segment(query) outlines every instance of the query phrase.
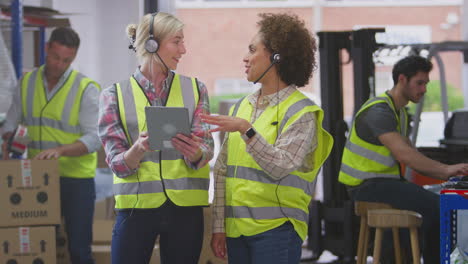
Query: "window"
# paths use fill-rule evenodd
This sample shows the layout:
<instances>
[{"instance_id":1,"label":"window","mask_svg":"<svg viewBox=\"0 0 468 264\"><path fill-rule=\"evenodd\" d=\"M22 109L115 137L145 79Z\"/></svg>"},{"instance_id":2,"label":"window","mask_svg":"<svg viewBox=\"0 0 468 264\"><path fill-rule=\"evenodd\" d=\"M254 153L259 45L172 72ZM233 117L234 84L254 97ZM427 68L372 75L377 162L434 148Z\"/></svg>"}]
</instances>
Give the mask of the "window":
<instances>
[{"instance_id":1,"label":"window","mask_svg":"<svg viewBox=\"0 0 468 264\"><path fill-rule=\"evenodd\" d=\"M313 7L322 0L175 0L177 8L260 8L283 7Z\"/></svg>"}]
</instances>

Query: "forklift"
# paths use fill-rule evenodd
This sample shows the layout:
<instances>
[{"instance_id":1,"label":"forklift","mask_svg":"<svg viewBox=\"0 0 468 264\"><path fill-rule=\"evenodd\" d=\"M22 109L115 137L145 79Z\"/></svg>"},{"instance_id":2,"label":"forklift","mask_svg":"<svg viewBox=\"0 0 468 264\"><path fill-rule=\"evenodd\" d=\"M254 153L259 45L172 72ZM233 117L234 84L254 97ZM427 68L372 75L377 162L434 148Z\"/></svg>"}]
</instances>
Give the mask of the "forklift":
<instances>
[{"instance_id":1,"label":"forklift","mask_svg":"<svg viewBox=\"0 0 468 264\"><path fill-rule=\"evenodd\" d=\"M322 126L333 136L335 143L329 157L323 166L322 172L323 178L323 201L312 200L310 205L308 243L308 247L312 252L311 261L318 260L325 249L339 258L334 263L347 264L357 263L355 259L359 229L358 220L354 213L354 203L349 199L345 186L338 182L338 178L343 150L345 145L348 126L344 119L342 77L342 65L353 61L354 91L354 103L353 116L368 99L375 96L375 64L374 59L375 53L385 48L390 49L401 48L401 45L388 45L376 43L376 33L385 32L384 28L369 28L351 31L329 32L319 32L321 102L325 114ZM464 63L468 63L468 42L455 41L437 43L404 45L409 47L409 54L419 54L422 49L428 51L428 59L435 58L439 69L441 86L441 97L444 121L448 122L448 109L447 84L444 65L439 53L446 51L458 51L464 54ZM413 127L410 137L411 141L415 144L418 130L424 99L416 106L416 112L413 117ZM433 157L428 153L421 152L427 156L435 159L439 158L442 151L443 163L450 156L454 155L452 148L439 148L439 157ZM348 62L343 62L342 56L343 50L347 51L349 58ZM408 168L405 173L407 179L411 180L412 171ZM443 139L442 143L448 141Z\"/></svg>"}]
</instances>

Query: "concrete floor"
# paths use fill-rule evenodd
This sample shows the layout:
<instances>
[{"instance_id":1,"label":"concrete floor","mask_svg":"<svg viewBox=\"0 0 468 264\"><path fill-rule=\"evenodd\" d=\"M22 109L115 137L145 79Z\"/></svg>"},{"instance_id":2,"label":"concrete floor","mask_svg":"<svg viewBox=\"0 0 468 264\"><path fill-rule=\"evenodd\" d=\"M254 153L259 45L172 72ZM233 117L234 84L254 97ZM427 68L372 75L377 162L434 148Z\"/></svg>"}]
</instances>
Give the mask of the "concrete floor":
<instances>
[{"instance_id":1,"label":"concrete floor","mask_svg":"<svg viewBox=\"0 0 468 264\"><path fill-rule=\"evenodd\" d=\"M308 257L309 259L312 255L312 252L306 249L302 249L302 258L303 260L299 263L302 264L339 264L338 259L338 258L329 252L328 251L324 251L319 259L316 261L307 260ZM372 263L372 257L368 257L367 259L367 263L370 264Z\"/></svg>"},{"instance_id":2,"label":"concrete floor","mask_svg":"<svg viewBox=\"0 0 468 264\"><path fill-rule=\"evenodd\" d=\"M306 249L303 249L302 254L302 259L304 260L299 263L304 264L318 264L333 263L336 259L337 261L337 257L333 255L329 252L328 251L324 251L321 256L317 261L308 261L306 260L312 256L312 252Z\"/></svg>"}]
</instances>

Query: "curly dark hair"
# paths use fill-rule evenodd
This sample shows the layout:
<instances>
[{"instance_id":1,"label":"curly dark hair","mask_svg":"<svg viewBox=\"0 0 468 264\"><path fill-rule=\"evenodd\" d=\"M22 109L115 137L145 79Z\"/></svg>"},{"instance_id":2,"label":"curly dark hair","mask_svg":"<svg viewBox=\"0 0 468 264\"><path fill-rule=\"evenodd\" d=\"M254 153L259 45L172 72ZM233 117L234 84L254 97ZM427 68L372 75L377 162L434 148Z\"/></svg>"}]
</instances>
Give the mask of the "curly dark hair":
<instances>
[{"instance_id":1,"label":"curly dark hair","mask_svg":"<svg viewBox=\"0 0 468 264\"><path fill-rule=\"evenodd\" d=\"M414 76L419 72L429 73L433 69L433 65L430 61L423 57L416 55L411 55L400 60L395 64L393 68L392 73L393 80L395 86L398 82L398 78L401 73L406 76L408 80Z\"/></svg>"},{"instance_id":2,"label":"curly dark hair","mask_svg":"<svg viewBox=\"0 0 468 264\"><path fill-rule=\"evenodd\" d=\"M262 19L257 23L264 44L270 53L279 53L281 58L280 63L276 66L280 77L282 81L289 85L293 84L298 87L302 87L308 84L313 71L316 67L316 51L317 47L315 39L305 25L304 21L294 14L290 14L282 13L278 14L268 13L262 13L258 16Z\"/></svg>"}]
</instances>

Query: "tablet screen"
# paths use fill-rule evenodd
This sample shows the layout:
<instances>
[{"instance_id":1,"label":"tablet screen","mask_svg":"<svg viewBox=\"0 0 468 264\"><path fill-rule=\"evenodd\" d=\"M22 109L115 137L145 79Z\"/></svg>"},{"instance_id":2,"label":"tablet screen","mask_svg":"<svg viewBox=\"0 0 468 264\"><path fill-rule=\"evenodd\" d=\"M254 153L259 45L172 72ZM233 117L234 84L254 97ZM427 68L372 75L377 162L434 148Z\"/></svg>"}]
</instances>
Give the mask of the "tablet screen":
<instances>
[{"instance_id":1,"label":"tablet screen","mask_svg":"<svg viewBox=\"0 0 468 264\"><path fill-rule=\"evenodd\" d=\"M190 135L190 126L189 122L188 109L183 107L147 106L149 107L145 107L146 120L147 124L149 140L149 145L151 150L174 150L171 140L176 134L181 133L186 135Z\"/></svg>"}]
</instances>

